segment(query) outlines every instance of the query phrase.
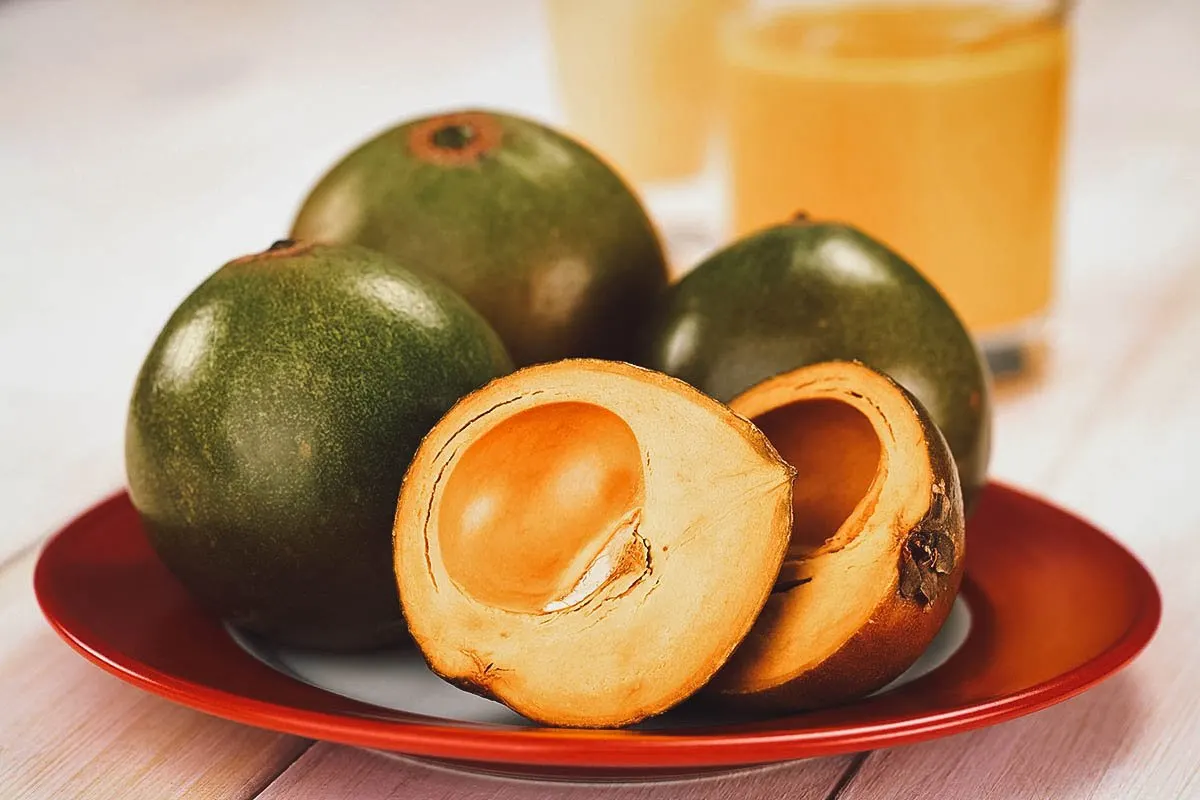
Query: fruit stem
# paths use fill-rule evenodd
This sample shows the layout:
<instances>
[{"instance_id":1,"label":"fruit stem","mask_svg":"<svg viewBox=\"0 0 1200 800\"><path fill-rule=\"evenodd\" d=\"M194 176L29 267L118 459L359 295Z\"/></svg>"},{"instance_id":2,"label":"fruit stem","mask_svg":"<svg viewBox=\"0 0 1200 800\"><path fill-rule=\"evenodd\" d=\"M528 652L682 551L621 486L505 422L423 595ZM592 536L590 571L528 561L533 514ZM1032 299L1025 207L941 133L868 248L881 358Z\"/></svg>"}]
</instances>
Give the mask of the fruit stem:
<instances>
[{"instance_id":1,"label":"fruit stem","mask_svg":"<svg viewBox=\"0 0 1200 800\"><path fill-rule=\"evenodd\" d=\"M458 123L445 126L434 131L431 137L432 143L437 147L445 149L460 150L464 149L477 137L477 133L473 127L464 123Z\"/></svg>"}]
</instances>

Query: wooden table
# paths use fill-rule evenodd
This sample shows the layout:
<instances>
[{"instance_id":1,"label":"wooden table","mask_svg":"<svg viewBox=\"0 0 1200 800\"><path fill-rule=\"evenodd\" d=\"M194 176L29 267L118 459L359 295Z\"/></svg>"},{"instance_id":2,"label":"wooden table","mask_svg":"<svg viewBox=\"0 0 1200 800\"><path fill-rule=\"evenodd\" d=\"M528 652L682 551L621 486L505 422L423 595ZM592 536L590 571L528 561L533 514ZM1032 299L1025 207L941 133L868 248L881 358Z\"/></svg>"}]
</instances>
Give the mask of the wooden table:
<instances>
[{"instance_id":1,"label":"wooden table","mask_svg":"<svg viewBox=\"0 0 1200 800\"><path fill-rule=\"evenodd\" d=\"M413 9L381 0L348 4L254 0L177 4L138 2L8 2L0 6L0 427L4 521L0 530L0 796L6 798L293 798L776 797L1149 798L1200 798L1200 624L1200 502L1200 87L1200 2L1081 0L1077 22L1078 67L1072 104L1062 288L1046 361L1037 374L999 387L994 475L1042 493L1109 529L1151 566L1165 594L1165 616L1158 638L1130 669L1091 692L1037 715L960 737L858 756L788 764L728 777L658 786L591 788L501 784L227 723L139 692L86 663L56 638L37 611L29 583L38 543L51 529L122 482L121 435L125 403L138 363L169 310L200 278L235 254L260 249L284 230L299 198L323 166L364 134L417 111L475 102L556 117L539 6L532 2Z\"/></svg>"}]
</instances>

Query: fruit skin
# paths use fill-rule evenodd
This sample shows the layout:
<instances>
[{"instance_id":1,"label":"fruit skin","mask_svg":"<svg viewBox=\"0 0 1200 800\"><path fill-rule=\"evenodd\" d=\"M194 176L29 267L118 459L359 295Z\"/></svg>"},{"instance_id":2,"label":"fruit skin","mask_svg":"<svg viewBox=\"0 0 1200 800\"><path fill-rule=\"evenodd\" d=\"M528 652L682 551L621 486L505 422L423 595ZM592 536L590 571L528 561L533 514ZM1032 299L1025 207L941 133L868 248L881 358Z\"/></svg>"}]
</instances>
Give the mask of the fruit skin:
<instances>
[{"instance_id":1,"label":"fruit skin","mask_svg":"<svg viewBox=\"0 0 1200 800\"><path fill-rule=\"evenodd\" d=\"M578 143L549 128L522 118L484 111L463 111L406 122L363 144L331 169L309 194L293 225L293 238L356 243L385 252L405 264L437 276L461 293L495 327L518 366L576 356L629 359L639 326L668 281L662 244L638 199L611 168ZM459 130L471 130L475 136L464 143Z\"/></svg>"},{"instance_id":2,"label":"fruit skin","mask_svg":"<svg viewBox=\"0 0 1200 800\"><path fill-rule=\"evenodd\" d=\"M199 602L241 628L288 644L339 649L375 646L402 639L405 631L391 568L391 524L402 475L422 436L459 397L512 368L497 336L468 304L440 283L413 273L363 247L285 246L228 263L197 288L172 315L141 367L130 405L126 431L126 463L131 496L153 548Z\"/></svg>"},{"instance_id":3,"label":"fruit skin","mask_svg":"<svg viewBox=\"0 0 1200 800\"><path fill-rule=\"evenodd\" d=\"M799 367L829 360L858 360L891 376L919 399L947 440L955 459L968 509L986 480L991 424L988 371L973 340L946 301L918 271L892 251L849 225L800 219L747 236L708 258L669 290L649 324L638 363L676 376L725 402L762 380Z\"/></svg>"}]
</instances>

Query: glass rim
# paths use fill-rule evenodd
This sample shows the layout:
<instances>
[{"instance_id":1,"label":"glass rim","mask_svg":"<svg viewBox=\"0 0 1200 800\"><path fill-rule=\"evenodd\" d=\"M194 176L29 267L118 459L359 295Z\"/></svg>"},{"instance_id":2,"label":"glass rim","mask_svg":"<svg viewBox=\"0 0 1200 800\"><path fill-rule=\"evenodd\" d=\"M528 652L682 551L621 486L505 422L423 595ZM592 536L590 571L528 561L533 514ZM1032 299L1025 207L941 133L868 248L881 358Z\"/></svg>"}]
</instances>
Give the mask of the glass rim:
<instances>
[{"instance_id":1,"label":"glass rim","mask_svg":"<svg viewBox=\"0 0 1200 800\"><path fill-rule=\"evenodd\" d=\"M952 73L956 79L967 73L977 74L1002 69L1020 53L1042 49L1047 59L1059 57L1054 49L1046 46L1045 37L1031 37L999 47L914 55L842 55L818 52L770 52L766 47L756 46L755 37L766 25L799 12L818 12L860 7L959 7L1030 8L1030 14L1019 14L1020 25L1002 29L999 33L979 39L980 44L992 38L1001 41L1011 32L1025 27L1046 24L1049 31L1060 32L1066 28L1071 11L1075 4L1073 0L1051 0L1045 3L1007 2L1000 0L811 0L807 2L738 9L725 13L719 22L717 47L724 69L734 66L785 75L797 75L876 80L883 74L893 80L928 79Z\"/></svg>"}]
</instances>

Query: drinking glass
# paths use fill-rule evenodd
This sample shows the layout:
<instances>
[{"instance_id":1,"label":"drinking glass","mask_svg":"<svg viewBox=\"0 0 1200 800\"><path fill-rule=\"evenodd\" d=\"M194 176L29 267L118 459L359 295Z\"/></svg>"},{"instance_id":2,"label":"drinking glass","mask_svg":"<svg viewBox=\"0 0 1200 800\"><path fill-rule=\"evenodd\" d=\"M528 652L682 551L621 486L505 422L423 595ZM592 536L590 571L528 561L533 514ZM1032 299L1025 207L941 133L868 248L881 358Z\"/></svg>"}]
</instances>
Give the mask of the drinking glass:
<instances>
[{"instance_id":1,"label":"drinking glass","mask_svg":"<svg viewBox=\"0 0 1200 800\"><path fill-rule=\"evenodd\" d=\"M728 153L728 190L733 232L740 234L787 219L802 211L815 218L845 221L890 245L915 265L945 294L1000 372L1020 367L1027 346L1036 341L1053 295L1061 143L1068 60L1067 5L1060 0L969 0L965 2L896 0L825 0L748 9L727 20L719 34L719 63L727 99L723 112Z\"/></svg>"},{"instance_id":2,"label":"drinking glass","mask_svg":"<svg viewBox=\"0 0 1200 800\"><path fill-rule=\"evenodd\" d=\"M722 16L745 5L741 0L546 0L559 98L565 112L567 131L599 152L643 195L664 232L677 265L686 265L716 244L721 222L721 184L713 168L714 111L720 95L717 80L717 32Z\"/></svg>"}]
</instances>

